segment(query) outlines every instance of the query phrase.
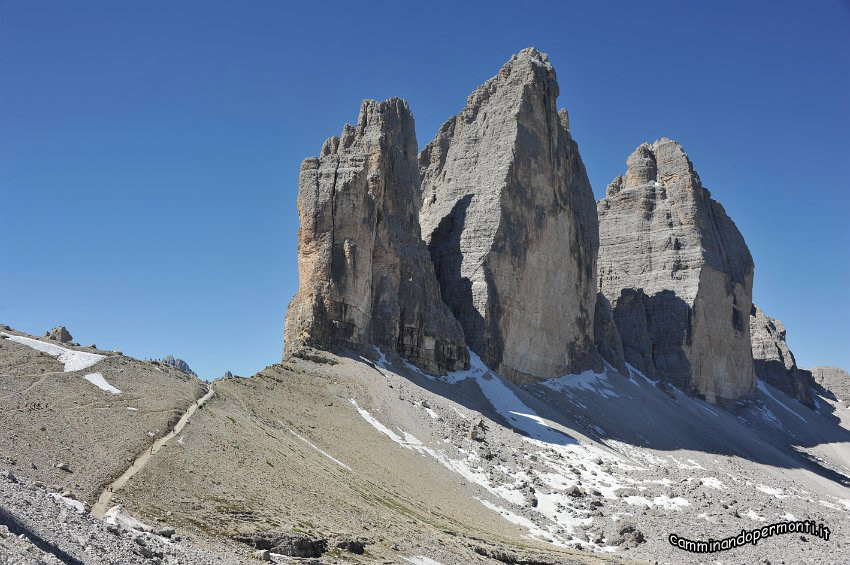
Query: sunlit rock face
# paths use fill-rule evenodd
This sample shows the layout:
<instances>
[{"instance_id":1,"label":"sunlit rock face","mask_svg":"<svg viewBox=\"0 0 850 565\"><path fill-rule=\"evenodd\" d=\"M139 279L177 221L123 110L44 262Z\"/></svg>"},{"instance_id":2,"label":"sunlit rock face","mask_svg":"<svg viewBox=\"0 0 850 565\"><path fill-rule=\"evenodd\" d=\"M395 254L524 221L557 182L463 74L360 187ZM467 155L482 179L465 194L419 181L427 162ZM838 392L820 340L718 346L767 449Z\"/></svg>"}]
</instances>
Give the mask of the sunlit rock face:
<instances>
[{"instance_id":1,"label":"sunlit rock face","mask_svg":"<svg viewBox=\"0 0 850 565\"><path fill-rule=\"evenodd\" d=\"M558 112L556 104L559 88L554 69L546 55L530 47L514 56L499 72L470 95L464 109L442 126L435 139L420 154L423 200L419 218L439 282L442 297L462 326L468 344L488 366L517 383L558 376L588 368L595 356L593 325L596 294L596 258L598 247L598 230L594 197L576 145L569 132L566 111Z\"/></svg>"},{"instance_id":2,"label":"sunlit rock face","mask_svg":"<svg viewBox=\"0 0 850 565\"><path fill-rule=\"evenodd\" d=\"M599 288L611 302L626 361L640 370L711 401L736 399L749 395L754 389L753 359L750 340L749 313L752 307L753 261L743 237L721 205L710 197L680 144L665 138L639 147L627 159L627 171L608 186L605 197L597 203L600 234L598 270Z\"/></svg>"},{"instance_id":3,"label":"sunlit rock face","mask_svg":"<svg viewBox=\"0 0 850 565\"><path fill-rule=\"evenodd\" d=\"M345 125L341 136L326 140L319 157L305 159L300 171L298 202L300 222L298 250L299 288L289 306L285 319L284 354L285 358L307 347L331 349L341 346L374 345L397 353L435 375L468 367L468 353L460 326L442 300L427 249L420 236L419 218L420 190L414 121L406 102L398 98L380 102L368 100L362 104L357 125Z\"/></svg>"}]
</instances>

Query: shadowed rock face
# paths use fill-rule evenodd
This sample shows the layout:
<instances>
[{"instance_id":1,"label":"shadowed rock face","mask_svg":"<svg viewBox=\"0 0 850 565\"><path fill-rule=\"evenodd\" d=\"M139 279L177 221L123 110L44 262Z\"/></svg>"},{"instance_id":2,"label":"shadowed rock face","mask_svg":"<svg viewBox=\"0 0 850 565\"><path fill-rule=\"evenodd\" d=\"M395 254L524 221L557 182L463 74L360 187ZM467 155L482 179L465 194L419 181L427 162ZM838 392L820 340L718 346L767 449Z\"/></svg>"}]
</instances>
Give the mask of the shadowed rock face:
<instances>
[{"instance_id":1,"label":"shadowed rock face","mask_svg":"<svg viewBox=\"0 0 850 565\"><path fill-rule=\"evenodd\" d=\"M611 302L627 362L647 373L710 400L739 398L752 393L754 384L748 315L752 305L753 261L742 236L721 205L709 196L681 145L665 138L654 143L641 145L627 160L627 173L608 185L606 197L597 203L600 227L599 288Z\"/></svg>"},{"instance_id":2,"label":"shadowed rock face","mask_svg":"<svg viewBox=\"0 0 850 565\"><path fill-rule=\"evenodd\" d=\"M817 366L810 370L813 379L817 387L821 388L823 393L830 399L843 402L846 407L850 407L850 373L839 368L828 366Z\"/></svg>"},{"instance_id":3,"label":"shadowed rock face","mask_svg":"<svg viewBox=\"0 0 850 565\"><path fill-rule=\"evenodd\" d=\"M613 317L613 313L610 303L601 291L597 296L594 319L594 332L597 349L603 359L614 367L624 375L629 375L626 368L621 337Z\"/></svg>"},{"instance_id":4,"label":"shadowed rock face","mask_svg":"<svg viewBox=\"0 0 850 565\"><path fill-rule=\"evenodd\" d=\"M325 142L320 157L306 159L301 166L298 200L300 221L299 240L299 290L290 303L285 320L284 351L285 358L305 346L328 349L341 345L372 344L392 350L434 374L468 367L468 356L461 328L442 301L427 250L421 239L418 218L420 196L414 121L406 103L398 98L382 102L364 101L356 126L346 125L340 138L334 137Z\"/></svg>"},{"instance_id":5,"label":"shadowed rock face","mask_svg":"<svg viewBox=\"0 0 850 565\"><path fill-rule=\"evenodd\" d=\"M781 321L767 316L757 306L753 305L750 317L750 327L755 375L786 394L811 408L815 408L810 389L812 382L812 372L797 368L795 359L786 342L786 330Z\"/></svg>"},{"instance_id":6,"label":"shadowed rock face","mask_svg":"<svg viewBox=\"0 0 850 565\"><path fill-rule=\"evenodd\" d=\"M531 47L514 56L499 72L470 95L466 107L442 126L435 139L423 150L419 158L422 180L423 202L419 217L444 300L461 323L469 345L489 366L515 382L527 382L586 369L595 355L593 325L596 296L595 277L598 231L593 195L577 147L569 133L566 111L559 114L555 103L560 90L549 58Z\"/></svg>"}]
</instances>

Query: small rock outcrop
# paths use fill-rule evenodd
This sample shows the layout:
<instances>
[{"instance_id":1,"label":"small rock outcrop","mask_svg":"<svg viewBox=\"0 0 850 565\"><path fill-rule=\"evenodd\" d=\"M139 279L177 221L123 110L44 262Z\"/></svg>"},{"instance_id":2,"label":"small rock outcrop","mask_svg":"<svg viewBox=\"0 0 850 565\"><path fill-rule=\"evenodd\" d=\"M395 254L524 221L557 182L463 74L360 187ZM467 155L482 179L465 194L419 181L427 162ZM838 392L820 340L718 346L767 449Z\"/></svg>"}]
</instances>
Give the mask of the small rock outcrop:
<instances>
[{"instance_id":1,"label":"small rock outcrop","mask_svg":"<svg viewBox=\"0 0 850 565\"><path fill-rule=\"evenodd\" d=\"M288 557L303 558L318 558L328 550L328 541L323 538L319 538L288 532L257 532L257 533L235 536L235 540L253 547L259 551L267 551Z\"/></svg>"},{"instance_id":2,"label":"small rock outcrop","mask_svg":"<svg viewBox=\"0 0 850 565\"><path fill-rule=\"evenodd\" d=\"M750 328L755 375L759 378L810 408L815 408L810 389L812 382L812 373L797 367L795 359L786 342L786 330L781 321L767 316L757 306L753 305L750 316Z\"/></svg>"},{"instance_id":3,"label":"small rock outcrop","mask_svg":"<svg viewBox=\"0 0 850 565\"><path fill-rule=\"evenodd\" d=\"M320 156L303 161L299 182L298 204L300 223L298 252L299 288L288 309L284 328L284 354L285 358L308 346L328 350L340 346L374 345L396 352L424 370L437 374L468 367L469 359L461 328L442 300L427 249L421 238L419 225L420 189L414 121L405 101L393 98L382 102L367 100L362 105L356 126L346 125L341 136L326 140Z\"/></svg>"},{"instance_id":4,"label":"small rock outcrop","mask_svg":"<svg viewBox=\"0 0 850 565\"><path fill-rule=\"evenodd\" d=\"M755 387L748 318L751 307L754 264L744 239L721 205L710 197L680 144L665 138L650 144L643 144L628 158L626 175L616 178L607 188L606 197L597 203L600 229L599 288L611 302L627 362L643 372L711 401L737 399L750 394Z\"/></svg>"},{"instance_id":5,"label":"small rock outcrop","mask_svg":"<svg viewBox=\"0 0 850 565\"><path fill-rule=\"evenodd\" d=\"M58 341L62 343L68 343L72 342L73 338L67 329L63 326L59 326L45 333L45 335L48 339Z\"/></svg>"},{"instance_id":6,"label":"small rock outcrop","mask_svg":"<svg viewBox=\"0 0 850 565\"><path fill-rule=\"evenodd\" d=\"M463 327L467 343L487 365L518 384L584 370L596 359L593 330L598 229L592 191L575 141L571 138L566 111L557 112L556 101L560 88L547 55L529 47L513 57L499 72L470 95L465 108L442 126L436 137L420 154L423 201L419 218L440 286L441 295Z\"/></svg>"},{"instance_id":7,"label":"small rock outcrop","mask_svg":"<svg viewBox=\"0 0 850 565\"><path fill-rule=\"evenodd\" d=\"M169 354L162 358L160 362L171 366L182 372L193 376L197 376L195 372L191 370L187 362L179 358L175 358L174 356Z\"/></svg>"}]
</instances>

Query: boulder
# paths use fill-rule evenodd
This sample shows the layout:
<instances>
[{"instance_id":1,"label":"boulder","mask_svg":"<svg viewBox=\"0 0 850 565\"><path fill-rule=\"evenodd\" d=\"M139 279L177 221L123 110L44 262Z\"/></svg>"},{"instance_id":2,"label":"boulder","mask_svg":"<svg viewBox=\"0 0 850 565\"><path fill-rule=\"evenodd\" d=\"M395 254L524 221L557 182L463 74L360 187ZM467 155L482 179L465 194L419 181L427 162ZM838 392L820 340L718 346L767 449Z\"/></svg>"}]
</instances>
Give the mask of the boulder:
<instances>
[{"instance_id":1,"label":"boulder","mask_svg":"<svg viewBox=\"0 0 850 565\"><path fill-rule=\"evenodd\" d=\"M664 138L654 143L641 145L628 159L626 174L615 179L607 188L606 197L598 202L600 245L598 267L600 291L609 299L622 341L625 360L639 370L712 402L737 399L750 395L755 387L749 325L754 265L744 239L721 205L711 198L680 144Z\"/></svg>"},{"instance_id":2,"label":"boulder","mask_svg":"<svg viewBox=\"0 0 850 565\"><path fill-rule=\"evenodd\" d=\"M58 341L62 343L70 343L73 339L72 335L69 332L64 326L59 326L45 333L45 337L52 340Z\"/></svg>"},{"instance_id":3,"label":"boulder","mask_svg":"<svg viewBox=\"0 0 850 565\"><path fill-rule=\"evenodd\" d=\"M767 316L754 304L749 317L755 376L811 408L815 407L810 389L812 384L812 373L797 367L795 359L786 342L786 330L781 321Z\"/></svg>"},{"instance_id":4,"label":"boulder","mask_svg":"<svg viewBox=\"0 0 850 565\"><path fill-rule=\"evenodd\" d=\"M328 540L321 538L314 538L309 536L286 532L275 532L267 531L235 536L236 541L252 546L258 551L267 551L288 557L307 558L318 558L328 550Z\"/></svg>"},{"instance_id":5,"label":"boulder","mask_svg":"<svg viewBox=\"0 0 850 565\"><path fill-rule=\"evenodd\" d=\"M380 102L369 100L362 103L357 124L344 126L341 136L326 140L319 157L305 159L301 167L298 200L300 222L298 252L299 287L287 310L284 327L284 358L288 357L307 347L330 350L342 346L374 345L394 352L434 375L470 366L462 329L443 302L428 253L419 233L420 186L414 120L405 101L395 98Z\"/></svg>"},{"instance_id":6,"label":"boulder","mask_svg":"<svg viewBox=\"0 0 850 565\"><path fill-rule=\"evenodd\" d=\"M489 367L518 384L578 372L591 366L596 358L593 325L596 296L596 262L598 230L592 191L575 141L571 138L566 110L559 113L555 104L560 91L555 71L546 55L530 47L513 56L496 75L471 93L464 109L445 123L419 156L423 200L419 219L440 286L441 297L461 323L468 345Z\"/></svg>"}]
</instances>

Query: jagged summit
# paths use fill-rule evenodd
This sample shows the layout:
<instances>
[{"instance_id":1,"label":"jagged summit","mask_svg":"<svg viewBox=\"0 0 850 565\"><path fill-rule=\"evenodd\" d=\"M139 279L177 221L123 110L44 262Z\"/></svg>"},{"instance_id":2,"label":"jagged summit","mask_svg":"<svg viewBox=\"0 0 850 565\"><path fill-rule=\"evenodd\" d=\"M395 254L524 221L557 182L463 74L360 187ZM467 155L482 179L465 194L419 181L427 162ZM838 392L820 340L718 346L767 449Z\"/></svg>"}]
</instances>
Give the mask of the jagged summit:
<instances>
[{"instance_id":1,"label":"jagged summit","mask_svg":"<svg viewBox=\"0 0 850 565\"><path fill-rule=\"evenodd\" d=\"M414 119L405 101L393 98L380 102L369 100L362 102L356 126L346 124L340 137L326 140L319 157L305 159L301 167L298 201L300 219L299 240L299 289L289 306L285 321L285 357L305 347L332 349L339 346L377 346L396 352L426 370L436 373L467 367L468 355L459 325L439 298L438 286L417 224L420 196Z\"/></svg>"},{"instance_id":2,"label":"jagged summit","mask_svg":"<svg viewBox=\"0 0 850 565\"><path fill-rule=\"evenodd\" d=\"M626 361L648 374L659 376L675 385L710 399L736 399L751 393L754 386L748 317L752 302L753 260L742 236L733 222L705 188L683 148L678 142L663 138L651 144L642 144L627 158L627 172L613 181L597 206L600 224L599 288L612 303L616 323L622 338Z\"/></svg>"},{"instance_id":3,"label":"jagged summit","mask_svg":"<svg viewBox=\"0 0 850 565\"><path fill-rule=\"evenodd\" d=\"M530 47L511 58L496 75L470 94L466 107L442 126L435 139L424 148L419 158L423 197L420 222L440 285L441 295L463 327L467 344L489 365L518 383L579 371L593 362L593 320L595 300L595 260L598 246L597 225L593 196L577 147L566 129L566 114L559 115L556 104L559 88L555 72L546 55Z\"/></svg>"},{"instance_id":4,"label":"jagged summit","mask_svg":"<svg viewBox=\"0 0 850 565\"><path fill-rule=\"evenodd\" d=\"M193 376L197 376L195 372L191 369L187 362L170 354L164 357L160 360L161 362L169 365L174 367L180 371Z\"/></svg>"}]
</instances>

